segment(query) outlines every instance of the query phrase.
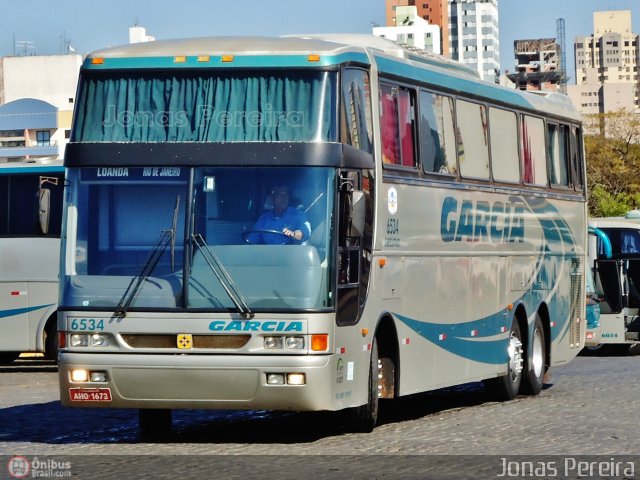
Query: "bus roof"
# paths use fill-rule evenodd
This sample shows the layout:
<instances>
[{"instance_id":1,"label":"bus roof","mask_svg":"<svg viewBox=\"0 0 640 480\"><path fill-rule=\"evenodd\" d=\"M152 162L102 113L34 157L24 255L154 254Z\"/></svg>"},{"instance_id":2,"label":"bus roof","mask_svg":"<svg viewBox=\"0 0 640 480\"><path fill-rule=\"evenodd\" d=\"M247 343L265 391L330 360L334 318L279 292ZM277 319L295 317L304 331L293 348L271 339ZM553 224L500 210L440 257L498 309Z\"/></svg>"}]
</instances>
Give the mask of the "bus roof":
<instances>
[{"instance_id":1,"label":"bus roof","mask_svg":"<svg viewBox=\"0 0 640 480\"><path fill-rule=\"evenodd\" d=\"M39 160L35 161L31 160L32 161L12 162L0 163L0 176L12 174L39 173L60 173L64 172L63 160Z\"/></svg>"},{"instance_id":2,"label":"bus roof","mask_svg":"<svg viewBox=\"0 0 640 480\"><path fill-rule=\"evenodd\" d=\"M153 41L108 48L91 52L85 61L83 70L135 69L156 68L236 68L259 67L326 67L348 62L375 64L381 73L420 80L425 83L439 86L463 94L496 100L505 104L535 111L540 110L579 122L581 117L568 97L559 93L525 92L481 80L476 70L466 65L426 51L399 44L381 37L363 34L312 34L275 37L208 37Z\"/></svg>"}]
</instances>

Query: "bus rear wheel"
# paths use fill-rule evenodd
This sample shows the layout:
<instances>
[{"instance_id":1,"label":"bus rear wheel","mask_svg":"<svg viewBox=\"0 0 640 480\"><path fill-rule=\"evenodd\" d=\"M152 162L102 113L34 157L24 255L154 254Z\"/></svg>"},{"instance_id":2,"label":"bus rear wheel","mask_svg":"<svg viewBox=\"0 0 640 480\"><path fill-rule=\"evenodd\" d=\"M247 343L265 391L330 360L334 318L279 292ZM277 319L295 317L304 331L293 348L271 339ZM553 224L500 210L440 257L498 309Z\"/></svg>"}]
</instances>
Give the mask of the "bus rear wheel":
<instances>
[{"instance_id":1,"label":"bus rear wheel","mask_svg":"<svg viewBox=\"0 0 640 480\"><path fill-rule=\"evenodd\" d=\"M533 333L531 337L531 344L529 350L530 354L527 362L521 386L521 393L529 395L538 395L542 390L546 368L546 352L545 335L540 317L536 314Z\"/></svg>"},{"instance_id":2,"label":"bus rear wheel","mask_svg":"<svg viewBox=\"0 0 640 480\"><path fill-rule=\"evenodd\" d=\"M507 348L508 356L507 371L506 375L484 381L485 387L492 398L502 401L506 401L515 398L519 390L523 374L524 353L521 333L518 321L514 318L511 329Z\"/></svg>"},{"instance_id":3,"label":"bus rear wheel","mask_svg":"<svg viewBox=\"0 0 640 480\"><path fill-rule=\"evenodd\" d=\"M379 402L378 387L379 369L378 348L376 339L373 340L368 386L368 399L366 404L356 407L350 408L345 411L346 417L345 422L345 426L350 432L368 433L373 430L377 422Z\"/></svg>"},{"instance_id":4,"label":"bus rear wheel","mask_svg":"<svg viewBox=\"0 0 640 480\"><path fill-rule=\"evenodd\" d=\"M140 409L138 413L139 429L140 437L146 440L163 439L169 436L172 430L172 412L168 409Z\"/></svg>"}]
</instances>

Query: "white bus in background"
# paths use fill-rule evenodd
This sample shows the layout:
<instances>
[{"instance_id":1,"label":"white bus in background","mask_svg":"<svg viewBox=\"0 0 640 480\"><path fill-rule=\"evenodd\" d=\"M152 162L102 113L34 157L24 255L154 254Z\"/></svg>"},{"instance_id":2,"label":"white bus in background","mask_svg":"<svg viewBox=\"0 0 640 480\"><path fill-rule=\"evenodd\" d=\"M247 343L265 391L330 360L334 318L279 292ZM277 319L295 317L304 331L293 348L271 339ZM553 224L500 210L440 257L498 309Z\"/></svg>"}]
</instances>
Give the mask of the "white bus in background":
<instances>
[{"instance_id":1,"label":"white bus in background","mask_svg":"<svg viewBox=\"0 0 640 480\"><path fill-rule=\"evenodd\" d=\"M604 353L613 353L622 354L627 353L631 345L640 341L640 211L632 211L623 217L589 218L589 259L595 287L595 299L599 305L600 313L599 319L591 318L587 325L585 345L587 349Z\"/></svg>"},{"instance_id":2,"label":"white bus in background","mask_svg":"<svg viewBox=\"0 0 640 480\"><path fill-rule=\"evenodd\" d=\"M57 352L57 333L56 313L57 309L60 235L64 179L64 168L61 161L35 162L11 162L0 165L0 363L12 362L23 352L42 352L48 358L55 359Z\"/></svg>"}]
</instances>

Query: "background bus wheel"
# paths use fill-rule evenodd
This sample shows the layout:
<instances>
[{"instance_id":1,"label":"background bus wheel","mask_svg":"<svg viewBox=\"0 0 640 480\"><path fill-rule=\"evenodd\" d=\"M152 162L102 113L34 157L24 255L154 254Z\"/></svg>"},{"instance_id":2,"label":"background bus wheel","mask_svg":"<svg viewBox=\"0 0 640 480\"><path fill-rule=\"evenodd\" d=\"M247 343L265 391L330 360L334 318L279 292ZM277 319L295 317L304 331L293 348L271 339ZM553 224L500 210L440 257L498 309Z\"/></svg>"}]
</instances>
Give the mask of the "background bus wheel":
<instances>
[{"instance_id":1,"label":"background bus wheel","mask_svg":"<svg viewBox=\"0 0 640 480\"><path fill-rule=\"evenodd\" d=\"M368 433L372 431L377 421L379 400L378 397L378 381L379 369L377 339L374 339L371 356L368 389L368 399L367 403L361 406L348 409L345 412L346 415L345 426L349 431L355 432Z\"/></svg>"},{"instance_id":2,"label":"background bus wheel","mask_svg":"<svg viewBox=\"0 0 640 480\"><path fill-rule=\"evenodd\" d=\"M20 353L18 352L0 352L0 364L7 364L12 362L19 357Z\"/></svg>"},{"instance_id":3,"label":"background bus wheel","mask_svg":"<svg viewBox=\"0 0 640 480\"><path fill-rule=\"evenodd\" d=\"M521 388L521 393L531 395L538 395L542 389L544 376L546 369L545 361L546 357L545 336L544 331L540 317L536 314L533 333L531 338L530 357L526 363L525 372L523 376Z\"/></svg>"},{"instance_id":4,"label":"background bus wheel","mask_svg":"<svg viewBox=\"0 0 640 480\"><path fill-rule=\"evenodd\" d=\"M57 361L58 351L58 343L57 326L57 322L54 320L51 324L46 330L45 345L45 359Z\"/></svg>"},{"instance_id":5,"label":"background bus wheel","mask_svg":"<svg viewBox=\"0 0 640 480\"><path fill-rule=\"evenodd\" d=\"M524 359L524 355L521 331L517 319L514 319L511 329L509 340L507 348L508 354L507 372L506 375L484 381L485 387L491 397L497 400L510 400L516 397L519 390L522 377Z\"/></svg>"},{"instance_id":6,"label":"background bus wheel","mask_svg":"<svg viewBox=\"0 0 640 480\"><path fill-rule=\"evenodd\" d=\"M169 436L172 430L172 412L168 409L140 409L138 417L139 421L139 432L141 437L148 440L165 438Z\"/></svg>"}]
</instances>

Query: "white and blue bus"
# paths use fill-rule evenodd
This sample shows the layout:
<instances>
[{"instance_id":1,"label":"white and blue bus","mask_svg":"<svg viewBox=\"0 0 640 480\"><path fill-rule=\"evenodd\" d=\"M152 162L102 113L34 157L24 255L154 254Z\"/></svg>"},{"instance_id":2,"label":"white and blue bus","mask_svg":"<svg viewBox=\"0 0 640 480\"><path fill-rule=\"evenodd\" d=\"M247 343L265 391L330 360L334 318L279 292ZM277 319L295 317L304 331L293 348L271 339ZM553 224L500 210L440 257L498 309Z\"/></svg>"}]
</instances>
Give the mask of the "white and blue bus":
<instances>
[{"instance_id":1,"label":"white and blue bus","mask_svg":"<svg viewBox=\"0 0 640 480\"><path fill-rule=\"evenodd\" d=\"M102 50L89 55L82 67L72 135L65 154L68 186L65 196L59 326L63 342L59 359L60 395L64 406L137 408L142 434L168 430L173 408L341 411L350 429L369 432L375 425L379 401L479 380L499 399L540 392L547 368L570 361L584 345L586 225L584 166L579 114L562 94L528 94L481 81L470 69L454 62L407 49L380 38L356 35L267 38L211 38L162 41Z\"/></svg>"},{"instance_id":2,"label":"white and blue bus","mask_svg":"<svg viewBox=\"0 0 640 480\"><path fill-rule=\"evenodd\" d=\"M55 359L57 354L56 312L58 299L60 248L64 178L64 168L60 160L0 163L0 299L0 362L11 362L24 352L43 352L47 358Z\"/></svg>"}]
</instances>

